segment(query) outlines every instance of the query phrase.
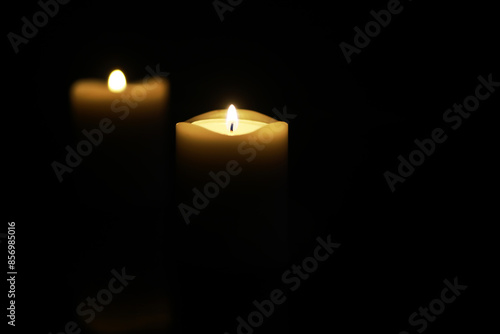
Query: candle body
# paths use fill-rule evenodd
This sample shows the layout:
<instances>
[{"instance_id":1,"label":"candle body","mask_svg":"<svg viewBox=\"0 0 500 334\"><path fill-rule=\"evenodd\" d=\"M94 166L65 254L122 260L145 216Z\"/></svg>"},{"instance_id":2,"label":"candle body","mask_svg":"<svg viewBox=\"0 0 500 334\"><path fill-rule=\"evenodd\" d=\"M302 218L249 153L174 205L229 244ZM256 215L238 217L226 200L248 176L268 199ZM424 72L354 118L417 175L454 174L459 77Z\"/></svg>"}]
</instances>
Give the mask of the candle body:
<instances>
[{"instance_id":1,"label":"candle body","mask_svg":"<svg viewBox=\"0 0 500 334\"><path fill-rule=\"evenodd\" d=\"M173 326L175 302L175 267L169 239L173 233L160 232L166 228L164 220L165 196L169 189L165 181L168 170L165 157L167 105L169 100L169 82L163 78L156 77L137 83L129 83L124 91L117 93L110 92L105 81L85 79L75 82L70 89L71 106L78 142L85 140L94 144L91 154L83 157L81 165L75 168L74 175L83 213L78 214L78 218L84 222L84 229L95 243L104 247L87 247L78 267L81 272L78 276L83 287L74 301L78 303L103 288L96 273L113 275L109 272L112 267L120 274L125 269L127 274L138 277L120 291L120 296L102 311L88 326L90 331L110 334L120 332L136 333L153 332L166 332Z\"/></svg>"},{"instance_id":2,"label":"candle body","mask_svg":"<svg viewBox=\"0 0 500 334\"><path fill-rule=\"evenodd\" d=\"M285 197L287 170L288 136L288 124L253 111L239 109L240 124L247 120L263 123L255 131L239 135L237 128L234 135L224 135L196 125L196 121L222 119L226 110L217 110L206 113L176 125L176 142L179 211L184 220L193 229L210 229L225 243L231 244L235 254L243 261L272 265L286 261L286 201Z\"/></svg>"},{"instance_id":3,"label":"candle body","mask_svg":"<svg viewBox=\"0 0 500 334\"><path fill-rule=\"evenodd\" d=\"M83 182L91 193L90 184L96 182L128 202L147 204L151 201L159 201L158 195L161 191L160 186L164 181L165 170L164 151L165 113L168 100L169 85L168 81L162 78L153 78L147 83L130 83L123 92L117 93L111 92L104 81L86 79L75 82L71 88L70 95L71 104L78 137L77 141L86 140L92 142L94 147L91 154L83 158L89 174L84 175L90 177ZM93 193L101 192L96 189Z\"/></svg>"},{"instance_id":4,"label":"candle body","mask_svg":"<svg viewBox=\"0 0 500 334\"><path fill-rule=\"evenodd\" d=\"M231 314L235 308L242 309L248 306L243 301L253 300L256 292L242 287L253 287L258 282L267 286L274 284L271 280L281 276L289 262L287 235L286 181L287 174L288 124L253 111L238 109L239 126L244 125L245 120L262 123L253 131L238 136L238 127L231 136L223 129L226 110L218 110L206 113L176 125L176 144L178 191L177 201L181 220L188 224L185 236L181 233L177 246L182 249L181 266L182 298L193 302L183 307L200 315L199 323L204 324L221 314ZM200 120L219 120L220 134L195 124ZM191 330L203 330L193 323Z\"/></svg>"}]
</instances>

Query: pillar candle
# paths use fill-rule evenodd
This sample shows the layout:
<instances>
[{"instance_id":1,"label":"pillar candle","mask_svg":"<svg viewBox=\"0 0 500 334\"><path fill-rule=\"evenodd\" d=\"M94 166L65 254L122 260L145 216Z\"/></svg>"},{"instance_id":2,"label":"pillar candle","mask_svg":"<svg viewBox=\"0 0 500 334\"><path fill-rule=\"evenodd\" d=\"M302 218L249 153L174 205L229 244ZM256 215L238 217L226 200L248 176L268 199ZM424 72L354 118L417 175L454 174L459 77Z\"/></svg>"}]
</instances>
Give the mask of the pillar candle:
<instances>
[{"instance_id":1,"label":"pillar candle","mask_svg":"<svg viewBox=\"0 0 500 334\"><path fill-rule=\"evenodd\" d=\"M245 309L241 301L254 299L255 292L240 287L252 286L257 282L269 282L270 278L279 278L289 263L287 237L286 180L288 141L288 125L255 111L232 107L208 112L176 124L176 145L178 188L178 209L181 223L187 223L185 234L180 234L178 244L181 251L181 287L183 299L191 301L184 309L199 314L201 324L221 314L231 313L234 307ZM219 303L214 308L214 299Z\"/></svg>"},{"instance_id":2,"label":"pillar candle","mask_svg":"<svg viewBox=\"0 0 500 334\"><path fill-rule=\"evenodd\" d=\"M285 239L286 210L284 210L287 169L288 139L288 124L252 110L237 109L237 119L231 119L231 107L228 109L214 110L176 124L176 142L179 212L184 222L192 228L199 228L199 223L215 232L218 236L237 246L238 238L263 242L251 242L248 250L240 249L242 258L249 256L248 261L256 260L250 249L258 248L262 256L266 251L270 257L266 260L279 261L284 259L285 248L282 243ZM238 237L233 239L234 233L238 233Z\"/></svg>"},{"instance_id":3,"label":"pillar candle","mask_svg":"<svg viewBox=\"0 0 500 334\"><path fill-rule=\"evenodd\" d=\"M77 131L78 141L87 140L93 143L93 151L86 157L82 157L92 176L86 179L84 183L88 182L101 184L104 188L130 202L142 202L147 205L149 201L155 201L162 190L159 186L165 176L164 148L165 114L169 91L169 83L165 78L148 76L142 81L127 84L124 74L118 69L111 73L107 82L95 79L82 79L75 82L70 89L70 100ZM102 186L97 189L87 189L90 194L97 195L103 191ZM108 198L113 197L107 194Z\"/></svg>"}]
</instances>

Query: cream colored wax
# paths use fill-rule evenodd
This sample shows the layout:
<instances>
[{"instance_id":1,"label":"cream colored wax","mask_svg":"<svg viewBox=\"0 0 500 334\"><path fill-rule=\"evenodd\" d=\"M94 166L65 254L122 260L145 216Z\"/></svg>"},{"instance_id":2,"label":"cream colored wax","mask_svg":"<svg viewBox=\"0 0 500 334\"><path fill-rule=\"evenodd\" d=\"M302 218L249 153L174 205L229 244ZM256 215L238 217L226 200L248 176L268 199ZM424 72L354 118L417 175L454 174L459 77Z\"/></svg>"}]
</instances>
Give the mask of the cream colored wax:
<instances>
[{"instance_id":1,"label":"cream colored wax","mask_svg":"<svg viewBox=\"0 0 500 334\"><path fill-rule=\"evenodd\" d=\"M127 84L114 90L110 85L112 73L108 81L93 79L82 79L75 82L70 89L70 99L73 116L77 131L77 141L94 139L92 153L82 157L84 165L90 172L80 177L87 177L83 185L88 182L88 191L91 195L87 200L98 202L93 196L101 195L110 199L119 195L129 202L147 204L158 199L156 195L163 191L159 187L165 177L165 154L164 149L166 108L169 96L169 83L165 78L148 76L143 80ZM126 81L124 77L117 82L121 84ZM90 187L102 188L93 192ZM107 193L102 195L104 189Z\"/></svg>"}]
</instances>

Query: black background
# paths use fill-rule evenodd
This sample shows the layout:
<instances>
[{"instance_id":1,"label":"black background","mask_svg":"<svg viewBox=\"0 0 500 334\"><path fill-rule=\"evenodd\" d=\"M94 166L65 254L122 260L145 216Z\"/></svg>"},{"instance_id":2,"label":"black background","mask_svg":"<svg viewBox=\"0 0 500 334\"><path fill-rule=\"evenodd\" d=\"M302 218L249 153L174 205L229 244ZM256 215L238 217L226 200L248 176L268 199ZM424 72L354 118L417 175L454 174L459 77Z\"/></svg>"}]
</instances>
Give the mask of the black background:
<instances>
[{"instance_id":1,"label":"black background","mask_svg":"<svg viewBox=\"0 0 500 334\"><path fill-rule=\"evenodd\" d=\"M278 1L244 1L220 21L211 1L197 2L166 1L112 2L74 0L60 7L58 14L15 54L6 36L4 40L3 138L3 233L11 220L17 225L16 331L33 330L42 333L60 333L68 321L76 321L85 333L100 333L86 326L74 309L87 296L93 296L110 281L110 269L125 267L137 277L113 303L125 305L139 295L134 312L123 313L124 321L132 313L160 318L168 312L168 325L155 332L236 332L236 316L246 317L253 309L252 300L268 298L270 290L284 287L280 273L312 253L318 236L331 238L342 245L297 291L287 293L287 301L254 332L325 332L354 333L379 331L393 334L409 329L408 316L440 295L444 279L457 280L469 288L426 329L426 333L481 332L490 327L497 312L488 303L493 301L497 188L497 123L492 120L498 108L497 91L454 132L441 120L445 110L474 92L480 75L500 81L498 66L498 21L492 4L450 2L438 6L432 1L401 2L404 8L348 65L338 45L343 41L352 45L355 25L361 28L372 19L369 11L387 8L387 1L339 1L328 4ZM173 182L174 124L213 109L225 108L229 103L273 116L273 107L297 115L289 124L288 216L290 263L259 281L244 280L248 285L226 285L224 290L210 292L214 299L201 303L213 313L208 319L196 300L184 298L181 259L190 231L178 213ZM112 68L122 68L130 81L143 78L145 65L156 65L170 73L171 95L166 126L167 188L163 194L165 206L135 206L115 200L90 208L74 183L84 169L83 165L59 184L50 163L64 159L65 145L75 145L68 96L69 85L78 79L88 77L105 79ZM406 157L415 147L413 140L427 138L435 127L444 127L449 138L392 193L382 174L388 170L396 172L399 154ZM10 32L20 33L23 15L30 18L40 8L34 0L3 4L4 36ZM211 289L203 283L205 271L191 282L193 291ZM224 301L228 295L239 302L227 306Z\"/></svg>"}]
</instances>

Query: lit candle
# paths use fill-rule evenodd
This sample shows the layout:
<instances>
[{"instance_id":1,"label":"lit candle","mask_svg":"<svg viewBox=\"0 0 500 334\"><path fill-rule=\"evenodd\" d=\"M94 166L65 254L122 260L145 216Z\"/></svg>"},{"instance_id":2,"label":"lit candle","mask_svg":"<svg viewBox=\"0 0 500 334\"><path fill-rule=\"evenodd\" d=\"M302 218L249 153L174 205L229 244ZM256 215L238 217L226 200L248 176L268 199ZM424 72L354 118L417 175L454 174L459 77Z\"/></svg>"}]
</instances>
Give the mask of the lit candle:
<instances>
[{"instance_id":1,"label":"lit candle","mask_svg":"<svg viewBox=\"0 0 500 334\"><path fill-rule=\"evenodd\" d=\"M286 190L288 142L288 124L251 110L237 109L231 106L227 109L211 111L176 124L177 180L178 184L176 201L181 221L189 225L189 235L180 241L186 250L183 261L193 266L191 275L198 275L201 270L206 273L207 268L225 268L225 272L234 274L234 280L247 276L241 272L260 272L256 268L271 268L288 263Z\"/></svg>"},{"instance_id":2,"label":"lit candle","mask_svg":"<svg viewBox=\"0 0 500 334\"><path fill-rule=\"evenodd\" d=\"M122 71L116 69L109 75L108 82L94 79L84 79L76 81L71 87L70 98L74 119L79 134L77 140L86 140L92 143L94 152L82 158L92 172L95 179L112 187L114 192L131 201L139 200L144 201L148 198L155 198L159 190L160 178L164 179L164 151L165 113L169 91L169 83L165 78L148 76L139 82L128 83Z\"/></svg>"}]
</instances>

